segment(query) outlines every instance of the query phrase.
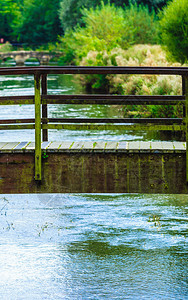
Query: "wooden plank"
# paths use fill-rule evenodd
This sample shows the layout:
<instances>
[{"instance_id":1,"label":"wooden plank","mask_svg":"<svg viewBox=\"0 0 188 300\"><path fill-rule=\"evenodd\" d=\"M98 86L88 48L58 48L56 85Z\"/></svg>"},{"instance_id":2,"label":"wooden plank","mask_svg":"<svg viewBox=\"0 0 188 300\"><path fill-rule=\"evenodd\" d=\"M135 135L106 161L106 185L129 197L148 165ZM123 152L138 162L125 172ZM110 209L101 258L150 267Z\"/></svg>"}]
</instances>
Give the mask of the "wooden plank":
<instances>
[{"instance_id":1,"label":"wooden plank","mask_svg":"<svg viewBox=\"0 0 188 300\"><path fill-rule=\"evenodd\" d=\"M48 141L44 141L46 142L42 142L41 149L43 149L43 150L48 148L48 146L52 143Z\"/></svg>"},{"instance_id":2,"label":"wooden plank","mask_svg":"<svg viewBox=\"0 0 188 300\"><path fill-rule=\"evenodd\" d=\"M9 142L5 144L1 149L6 150L4 149L8 150L12 150L20 143L18 142Z\"/></svg>"},{"instance_id":3,"label":"wooden plank","mask_svg":"<svg viewBox=\"0 0 188 300\"><path fill-rule=\"evenodd\" d=\"M174 152L174 147L173 142L167 141L163 141L162 144L162 148L163 150L167 150L172 151L173 150Z\"/></svg>"},{"instance_id":4,"label":"wooden plank","mask_svg":"<svg viewBox=\"0 0 188 300\"><path fill-rule=\"evenodd\" d=\"M0 142L0 149L2 149L7 143L8 142Z\"/></svg>"},{"instance_id":5,"label":"wooden plank","mask_svg":"<svg viewBox=\"0 0 188 300\"><path fill-rule=\"evenodd\" d=\"M30 142L26 145L25 149L28 150L35 150L35 142Z\"/></svg>"},{"instance_id":6,"label":"wooden plank","mask_svg":"<svg viewBox=\"0 0 188 300\"><path fill-rule=\"evenodd\" d=\"M154 150L158 150L166 152L167 151L186 151L186 143L177 141L173 142L165 141L158 142L142 141L131 141L127 142L121 141L120 142L114 141L74 141L76 142L70 141L61 141L59 142L43 142L41 148L44 150L99 150L116 150L120 152L123 150L125 151L130 150L128 151L138 152L147 151L151 152ZM0 142L0 149L7 150L35 150L35 142Z\"/></svg>"},{"instance_id":7,"label":"wooden plank","mask_svg":"<svg viewBox=\"0 0 188 300\"><path fill-rule=\"evenodd\" d=\"M162 143L163 142L159 141L154 142L156 141L152 142L151 143L151 151L162 151Z\"/></svg>"},{"instance_id":8,"label":"wooden plank","mask_svg":"<svg viewBox=\"0 0 188 300\"><path fill-rule=\"evenodd\" d=\"M183 124L183 119L181 118L135 118L135 119L128 117L130 118L81 118L77 117L79 118L49 118L46 120L50 123L68 123L66 124L75 123L80 123L78 124L85 123L89 124L94 123L98 124L100 123L104 124L102 123L123 124L127 123L129 124L140 123L145 124L143 123L150 124L162 124L166 125L175 124ZM45 119L42 119L43 124L45 124Z\"/></svg>"},{"instance_id":9,"label":"wooden plank","mask_svg":"<svg viewBox=\"0 0 188 300\"><path fill-rule=\"evenodd\" d=\"M35 119L2 119L1 121L0 119L0 124L9 124L24 123L35 123Z\"/></svg>"},{"instance_id":10,"label":"wooden plank","mask_svg":"<svg viewBox=\"0 0 188 300\"><path fill-rule=\"evenodd\" d=\"M18 124L14 125L10 124L12 125L0 125L0 130L13 130L28 129L33 129L35 128L34 124L28 124L22 125Z\"/></svg>"},{"instance_id":11,"label":"wooden plank","mask_svg":"<svg viewBox=\"0 0 188 300\"><path fill-rule=\"evenodd\" d=\"M176 143L174 140L173 145L175 151L180 151L178 150L182 151L186 150L186 143L184 142L180 142L176 141Z\"/></svg>"},{"instance_id":12,"label":"wooden plank","mask_svg":"<svg viewBox=\"0 0 188 300\"><path fill-rule=\"evenodd\" d=\"M61 142L51 142L47 148L49 150L53 149L54 150L58 150L60 147L61 146Z\"/></svg>"},{"instance_id":13,"label":"wooden plank","mask_svg":"<svg viewBox=\"0 0 188 300\"><path fill-rule=\"evenodd\" d=\"M39 66L37 67L4 67L0 68L0 75L4 75L33 74L39 73L37 74L152 74L157 75L155 74L172 75L186 75L188 72L188 67L131 67L118 67L112 66L104 67L74 66Z\"/></svg>"},{"instance_id":14,"label":"wooden plank","mask_svg":"<svg viewBox=\"0 0 188 300\"><path fill-rule=\"evenodd\" d=\"M118 142L114 141L109 141L106 143L105 150L112 150L116 151L118 146Z\"/></svg>"},{"instance_id":15,"label":"wooden plank","mask_svg":"<svg viewBox=\"0 0 188 300\"><path fill-rule=\"evenodd\" d=\"M128 144L128 142L122 141L121 140L118 144L117 150L119 151L123 151L127 150Z\"/></svg>"},{"instance_id":16,"label":"wooden plank","mask_svg":"<svg viewBox=\"0 0 188 300\"><path fill-rule=\"evenodd\" d=\"M27 96L4 96L0 97L0 105L13 105L28 104L26 105L30 104L34 104L34 96L29 96L29 95Z\"/></svg>"},{"instance_id":17,"label":"wooden plank","mask_svg":"<svg viewBox=\"0 0 188 300\"><path fill-rule=\"evenodd\" d=\"M14 149L16 150L25 149L28 144L28 142L20 142Z\"/></svg>"},{"instance_id":18,"label":"wooden plank","mask_svg":"<svg viewBox=\"0 0 188 300\"><path fill-rule=\"evenodd\" d=\"M131 141L129 142L128 143L128 150L131 152L139 152L140 148L140 141Z\"/></svg>"},{"instance_id":19,"label":"wooden plank","mask_svg":"<svg viewBox=\"0 0 188 300\"><path fill-rule=\"evenodd\" d=\"M64 141L62 142L61 143L61 144L59 148L61 151L61 149L64 150L62 149L66 150L70 149L72 144L74 143L71 141Z\"/></svg>"},{"instance_id":20,"label":"wooden plank","mask_svg":"<svg viewBox=\"0 0 188 300\"><path fill-rule=\"evenodd\" d=\"M132 124L128 125L120 124L42 124L42 129L57 129L76 130L130 130L139 131L137 130L144 131L184 131L185 129L185 125L169 125L143 124Z\"/></svg>"},{"instance_id":21,"label":"wooden plank","mask_svg":"<svg viewBox=\"0 0 188 300\"><path fill-rule=\"evenodd\" d=\"M71 150L81 150L83 146L84 142L83 144L83 141L75 141L71 148Z\"/></svg>"},{"instance_id":22,"label":"wooden plank","mask_svg":"<svg viewBox=\"0 0 188 300\"><path fill-rule=\"evenodd\" d=\"M63 95L43 95L42 98L42 103L45 104L91 104L104 105L108 104L121 105L130 105L134 104L141 105L172 105L181 104L185 103L185 96L183 95L172 96L170 95L121 95L100 94L102 95L96 94L85 94L79 95L81 94L73 95L65 94ZM151 119L151 122L153 122L153 119Z\"/></svg>"},{"instance_id":23,"label":"wooden plank","mask_svg":"<svg viewBox=\"0 0 188 300\"><path fill-rule=\"evenodd\" d=\"M142 152L149 151L151 150L151 142L149 141L140 141L140 150L141 152L144 151Z\"/></svg>"},{"instance_id":24,"label":"wooden plank","mask_svg":"<svg viewBox=\"0 0 188 300\"><path fill-rule=\"evenodd\" d=\"M93 143L93 149L96 150L104 150L106 146L106 143L108 142L102 141L97 141Z\"/></svg>"},{"instance_id":25,"label":"wooden plank","mask_svg":"<svg viewBox=\"0 0 188 300\"><path fill-rule=\"evenodd\" d=\"M95 144L93 141L84 141L82 148L84 150L94 150Z\"/></svg>"}]
</instances>

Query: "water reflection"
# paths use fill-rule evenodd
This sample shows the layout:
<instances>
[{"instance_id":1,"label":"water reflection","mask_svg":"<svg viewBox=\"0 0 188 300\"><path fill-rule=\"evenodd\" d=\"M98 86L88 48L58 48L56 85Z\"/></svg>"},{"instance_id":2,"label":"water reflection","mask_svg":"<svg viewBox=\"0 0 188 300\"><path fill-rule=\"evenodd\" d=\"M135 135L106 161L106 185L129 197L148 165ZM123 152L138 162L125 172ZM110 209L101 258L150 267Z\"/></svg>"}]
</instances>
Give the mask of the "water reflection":
<instances>
[{"instance_id":1,"label":"water reflection","mask_svg":"<svg viewBox=\"0 0 188 300\"><path fill-rule=\"evenodd\" d=\"M0 259L1 263L0 274L0 289L1 299L153 299L187 299L188 294L187 277L187 252L188 248L187 207L187 195L98 195L86 195L43 194L39 195L2 195L0 199Z\"/></svg>"}]
</instances>

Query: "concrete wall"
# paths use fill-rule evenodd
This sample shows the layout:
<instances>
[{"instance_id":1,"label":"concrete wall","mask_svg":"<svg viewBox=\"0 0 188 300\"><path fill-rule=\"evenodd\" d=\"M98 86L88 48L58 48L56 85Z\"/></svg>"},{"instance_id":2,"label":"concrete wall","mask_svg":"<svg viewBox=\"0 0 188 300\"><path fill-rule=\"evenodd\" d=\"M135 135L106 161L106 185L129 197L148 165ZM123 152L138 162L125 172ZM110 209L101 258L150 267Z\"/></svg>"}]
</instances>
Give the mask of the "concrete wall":
<instances>
[{"instance_id":1,"label":"concrete wall","mask_svg":"<svg viewBox=\"0 0 188 300\"><path fill-rule=\"evenodd\" d=\"M42 159L42 183L37 183L34 179L34 153L0 153L0 193L34 193L38 192L47 193L175 193L188 193L188 188L186 183L185 164L185 153L109 153L99 153L95 152L91 153L87 152L63 153L48 153L48 157Z\"/></svg>"}]
</instances>

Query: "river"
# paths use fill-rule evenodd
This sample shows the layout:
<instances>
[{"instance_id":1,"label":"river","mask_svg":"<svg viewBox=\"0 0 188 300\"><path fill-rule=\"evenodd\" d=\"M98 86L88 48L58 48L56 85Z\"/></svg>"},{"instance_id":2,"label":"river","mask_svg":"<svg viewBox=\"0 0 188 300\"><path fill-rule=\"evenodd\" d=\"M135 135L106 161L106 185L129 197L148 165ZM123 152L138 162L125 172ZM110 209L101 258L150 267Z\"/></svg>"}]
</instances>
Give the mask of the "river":
<instances>
[{"instance_id":1,"label":"river","mask_svg":"<svg viewBox=\"0 0 188 300\"><path fill-rule=\"evenodd\" d=\"M188 248L188 220L187 216L188 208L188 195L91 194L31 194L29 195L0 195L0 299L4 300L27 299L66 299L70 300L91 299L188 299L188 286L187 277L188 264L187 260ZM88 139L122 140L159 139L159 135L149 136L143 132L135 133L131 132L63 131L54 130L49 132L49 140ZM70 116L97 117L118 116L122 113L117 107L81 106L50 105L49 110L49 116L65 117ZM29 76L0 76L0 95L6 95L33 94L33 78ZM80 88L69 75L58 76L52 75L48 81L49 93L69 93L80 92ZM1 119L34 117L34 110L32 106L1 106ZM12 131L6 132L0 131L0 141L23 141L34 140L34 132L29 131Z\"/></svg>"}]
</instances>

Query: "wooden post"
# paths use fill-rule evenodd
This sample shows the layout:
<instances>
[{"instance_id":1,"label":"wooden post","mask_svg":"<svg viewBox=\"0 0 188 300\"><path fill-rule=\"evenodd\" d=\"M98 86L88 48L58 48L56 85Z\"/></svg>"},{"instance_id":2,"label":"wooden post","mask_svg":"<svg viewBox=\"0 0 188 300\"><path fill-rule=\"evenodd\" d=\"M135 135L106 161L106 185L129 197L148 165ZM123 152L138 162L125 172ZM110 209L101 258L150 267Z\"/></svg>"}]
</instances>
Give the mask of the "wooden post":
<instances>
[{"instance_id":1,"label":"wooden post","mask_svg":"<svg viewBox=\"0 0 188 300\"><path fill-rule=\"evenodd\" d=\"M185 78L186 77L182 76L182 95L185 95ZM183 118L185 118L186 114L186 109L184 104L183 106Z\"/></svg>"},{"instance_id":2,"label":"wooden post","mask_svg":"<svg viewBox=\"0 0 188 300\"><path fill-rule=\"evenodd\" d=\"M41 139L41 100L40 81L40 76L39 74L35 74L34 79L35 85L34 83L35 89L35 180L40 181L41 181Z\"/></svg>"},{"instance_id":3,"label":"wooden post","mask_svg":"<svg viewBox=\"0 0 188 300\"><path fill-rule=\"evenodd\" d=\"M185 103L186 109L186 114L185 118L186 122L185 121L186 125L186 180L188 184L188 76L187 74L184 78L185 85L184 83L185 100L186 104Z\"/></svg>"},{"instance_id":4,"label":"wooden post","mask_svg":"<svg viewBox=\"0 0 188 300\"><path fill-rule=\"evenodd\" d=\"M47 76L46 74L42 74L42 95L47 95ZM47 106L47 104L42 104L42 118L43 118L47 119L48 115ZM42 132L42 140L44 141L48 141L48 131L47 129L43 129ZM47 124L47 120L46 119L43 123L43 124Z\"/></svg>"}]
</instances>

